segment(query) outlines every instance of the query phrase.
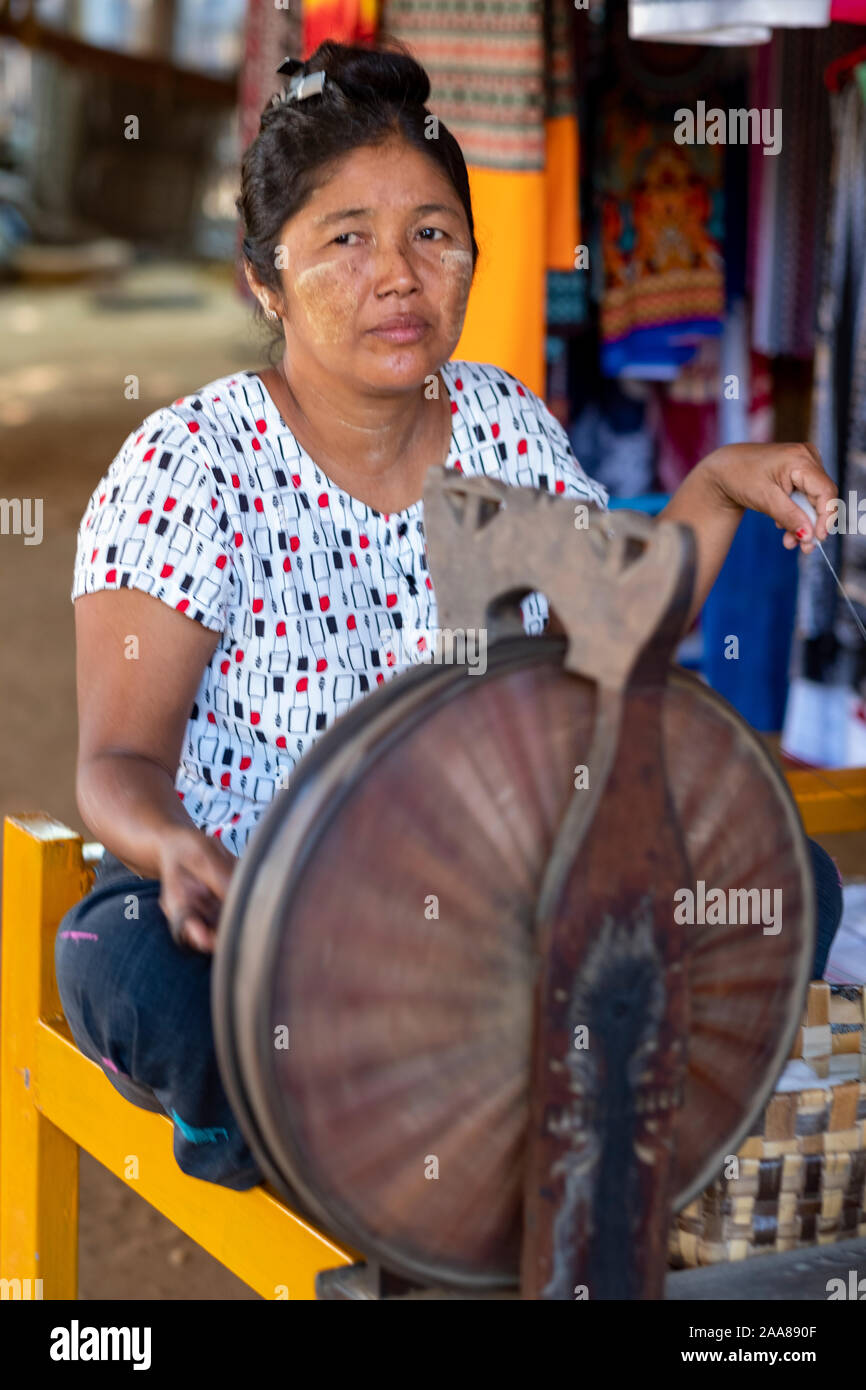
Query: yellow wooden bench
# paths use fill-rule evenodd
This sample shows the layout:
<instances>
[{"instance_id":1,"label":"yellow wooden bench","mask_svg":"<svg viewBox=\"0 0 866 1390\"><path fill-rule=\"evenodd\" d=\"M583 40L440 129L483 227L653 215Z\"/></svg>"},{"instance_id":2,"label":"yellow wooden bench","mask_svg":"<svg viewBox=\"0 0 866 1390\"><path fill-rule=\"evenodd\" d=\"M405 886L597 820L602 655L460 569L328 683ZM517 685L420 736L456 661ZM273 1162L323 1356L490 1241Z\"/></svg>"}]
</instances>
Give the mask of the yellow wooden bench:
<instances>
[{"instance_id":1,"label":"yellow wooden bench","mask_svg":"<svg viewBox=\"0 0 866 1390\"><path fill-rule=\"evenodd\" d=\"M45 814L6 816L4 831L2 982L2 1049L0 1053L0 1277L41 1291L45 1299L74 1299L77 1295L78 1227L78 1149L82 1147L264 1298L314 1299L316 1273L354 1263L359 1257L295 1215L267 1185L239 1193L186 1176L174 1161L172 1124L167 1118L135 1107L120 1096L97 1065L79 1053L63 1017L54 972L54 939L62 916L89 890L100 849ZM787 774L808 834L866 830L866 768L817 773L798 771ZM131 1154L137 1157L137 1177L129 1177Z\"/></svg>"},{"instance_id":2,"label":"yellow wooden bench","mask_svg":"<svg viewBox=\"0 0 866 1390\"><path fill-rule=\"evenodd\" d=\"M78 1150L82 1147L264 1298L314 1299L316 1272L356 1262L358 1255L338 1245L293 1212L265 1185L239 1193L184 1175L173 1157L173 1126L167 1117L140 1109L119 1096L99 1067L78 1051L63 1017L54 971L54 942L59 923L69 908L89 890L100 849L44 814L7 816L4 827L2 982L2 1051L0 1055L0 1278L22 1281L24 1290L40 1287L43 1299L77 1298L78 1240ZM131 1154L137 1157L137 1178L128 1177Z\"/></svg>"}]
</instances>

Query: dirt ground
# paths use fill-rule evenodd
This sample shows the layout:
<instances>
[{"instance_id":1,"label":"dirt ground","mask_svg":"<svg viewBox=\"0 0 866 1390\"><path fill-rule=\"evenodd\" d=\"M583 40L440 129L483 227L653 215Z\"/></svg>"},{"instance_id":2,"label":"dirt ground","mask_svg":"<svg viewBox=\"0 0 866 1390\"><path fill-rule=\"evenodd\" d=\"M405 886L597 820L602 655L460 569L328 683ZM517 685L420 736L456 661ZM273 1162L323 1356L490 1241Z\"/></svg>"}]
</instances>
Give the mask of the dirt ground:
<instances>
[{"instance_id":1,"label":"dirt ground","mask_svg":"<svg viewBox=\"0 0 866 1390\"><path fill-rule=\"evenodd\" d=\"M75 695L73 609L69 597L78 525L89 495L128 434L148 413L226 373L264 364L263 338L225 271L164 264L138 267L117 286L113 308L96 301L110 286L0 286L0 496L44 499L42 544L25 546L23 536L0 535L0 816L16 811L43 810L90 838L75 806L74 777L77 731ZM84 1299L254 1299L258 1297L88 1155L82 1153L80 1199L80 1297ZM139 399L125 399L125 378L138 376Z\"/></svg>"}]
</instances>

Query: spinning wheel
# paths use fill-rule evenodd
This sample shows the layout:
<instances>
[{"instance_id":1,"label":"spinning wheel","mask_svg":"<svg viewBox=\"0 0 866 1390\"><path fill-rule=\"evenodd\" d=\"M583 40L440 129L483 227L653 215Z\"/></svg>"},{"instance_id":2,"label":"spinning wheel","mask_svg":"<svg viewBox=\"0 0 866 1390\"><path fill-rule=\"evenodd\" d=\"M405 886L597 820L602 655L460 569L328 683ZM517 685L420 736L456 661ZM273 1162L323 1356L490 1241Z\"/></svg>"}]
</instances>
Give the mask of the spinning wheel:
<instances>
[{"instance_id":1,"label":"spinning wheel","mask_svg":"<svg viewBox=\"0 0 866 1390\"><path fill-rule=\"evenodd\" d=\"M265 1173L308 1216L390 1270L423 1284L468 1290L520 1287L523 1298L570 1299L579 1285L592 1297L661 1297L670 1214L710 1182L763 1108L790 1049L809 975L813 944L811 862L793 799L759 738L722 699L669 662L687 611L693 568L692 532L629 513L591 513L581 532L571 501L432 471L424 501L441 628L487 628L492 644L484 674L457 665L414 667L356 706L320 739L258 827L235 874L220 926L212 995L218 1055L230 1102ZM518 599L543 589L568 636L519 637ZM683 921L691 892L698 907L713 892L714 909L694 925Z\"/></svg>"}]
</instances>

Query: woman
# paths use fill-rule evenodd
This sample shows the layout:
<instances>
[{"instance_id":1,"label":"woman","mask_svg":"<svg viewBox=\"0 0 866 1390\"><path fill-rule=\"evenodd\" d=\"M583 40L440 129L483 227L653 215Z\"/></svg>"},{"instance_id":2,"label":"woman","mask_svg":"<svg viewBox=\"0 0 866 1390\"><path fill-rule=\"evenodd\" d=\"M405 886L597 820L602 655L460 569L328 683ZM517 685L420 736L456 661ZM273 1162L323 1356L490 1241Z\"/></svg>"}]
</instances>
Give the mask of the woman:
<instances>
[{"instance_id":1,"label":"woman","mask_svg":"<svg viewBox=\"0 0 866 1390\"><path fill-rule=\"evenodd\" d=\"M268 319L279 323L283 350L279 367L222 378L148 417L124 444L91 498L81 523L74 581L80 732L77 790L80 815L107 850L92 892L66 916L58 933L56 962L63 1007L77 1042L125 1096L174 1118L176 1160L187 1173L240 1189L262 1180L226 1101L215 1062L209 1003L209 977L216 921L236 862L261 814L320 731L407 661L386 658L392 631L435 629L435 597L426 571L421 494L428 467L441 464L606 504L606 491L584 475L560 426L534 394L496 366L450 361L461 331L477 255L466 167L454 138L427 112L428 78L409 56L328 43L303 68L326 76L297 83L268 107L244 160L240 201L246 276ZM662 514L693 526L699 543L693 617L704 603L746 507L766 512L785 530L784 544L812 549L813 529L788 494L800 487L822 517L834 486L808 445L742 446L717 450L693 471ZM840 914L840 890L831 862L814 847L826 904L818 974ZM542 630L545 602L534 595L523 608L527 631Z\"/></svg>"}]
</instances>

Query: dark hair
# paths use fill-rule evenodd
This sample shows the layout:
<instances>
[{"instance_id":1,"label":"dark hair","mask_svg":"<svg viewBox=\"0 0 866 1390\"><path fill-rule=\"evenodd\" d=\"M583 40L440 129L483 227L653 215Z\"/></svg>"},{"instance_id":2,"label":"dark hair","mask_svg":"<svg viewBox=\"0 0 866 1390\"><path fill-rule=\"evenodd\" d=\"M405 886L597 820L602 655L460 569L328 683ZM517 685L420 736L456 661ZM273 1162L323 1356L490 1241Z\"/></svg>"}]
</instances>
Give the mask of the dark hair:
<instances>
[{"instance_id":1,"label":"dark hair","mask_svg":"<svg viewBox=\"0 0 866 1390\"><path fill-rule=\"evenodd\" d=\"M470 229L473 271L479 254L475 236L468 175L463 154L453 134L426 109L431 87L426 71L395 39L389 49L345 45L329 40L322 43L303 65L303 73L325 71L327 79L321 93L303 100L279 101L273 98L261 115L259 132L243 154L240 195L235 203L244 225L243 254L261 283L279 292L283 291L274 255L282 227L311 197L332 161L357 148L378 144L394 134L439 163L463 204ZM428 138L431 120L438 121L437 138ZM256 317L264 317L259 304ZM283 341L279 332L273 343Z\"/></svg>"}]
</instances>

